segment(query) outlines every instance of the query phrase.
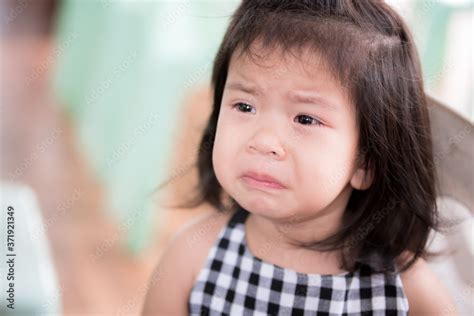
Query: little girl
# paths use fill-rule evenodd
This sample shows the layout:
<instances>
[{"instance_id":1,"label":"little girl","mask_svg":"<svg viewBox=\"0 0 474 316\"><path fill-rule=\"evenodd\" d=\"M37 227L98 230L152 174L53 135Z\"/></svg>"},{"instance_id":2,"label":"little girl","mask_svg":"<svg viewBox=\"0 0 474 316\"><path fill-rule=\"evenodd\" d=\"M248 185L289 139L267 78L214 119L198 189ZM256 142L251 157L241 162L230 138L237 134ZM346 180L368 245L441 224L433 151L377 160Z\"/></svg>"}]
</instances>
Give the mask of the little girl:
<instances>
[{"instance_id":1,"label":"little girl","mask_svg":"<svg viewBox=\"0 0 474 316\"><path fill-rule=\"evenodd\" d=\"M399 15L383 2L372 0L244 0L234 15L216 57L213 72L213 110L201 143L198 162L200 181L198 202L209 206L209 214L195 221L179 232L163 256L151 279L144 313L152 315L393 315L428 315L454 313L452 300L423 260L428 234L436 227L435 176L429 122L420 66L412 37Z\"/></svg>"}]
</instances>

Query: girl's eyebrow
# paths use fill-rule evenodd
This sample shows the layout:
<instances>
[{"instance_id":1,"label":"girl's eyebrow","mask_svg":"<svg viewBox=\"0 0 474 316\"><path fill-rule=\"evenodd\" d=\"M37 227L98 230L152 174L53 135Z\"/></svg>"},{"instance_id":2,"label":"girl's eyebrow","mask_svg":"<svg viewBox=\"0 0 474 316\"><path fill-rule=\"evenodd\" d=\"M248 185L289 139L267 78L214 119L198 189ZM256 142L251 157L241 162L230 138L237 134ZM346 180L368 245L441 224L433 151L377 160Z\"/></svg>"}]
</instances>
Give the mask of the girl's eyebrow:
<instances>
[{"instance_id":1,"label":"girl's eyebrow","mask_svg":"<svg viewBox=\"0 0 474 316\"><path fill-rule=\"evenodd\" d=\"M330 110L338 110L339 108L336 104L332 102L328 99L318 94L310 94L292 91L287 94L288 99L289 99L294 102L314 105L321 106Z\"/></svg>"},{"instance_id":2,"label":"girl's eyebrow","mask_svg":"<svg viewBox=\"0 0 474 316\"><path fill-rule=\"evenodd\" d=\"M253 87L249 85L244 84L241 82L230 82L225 85L225 88L231 90L235 90L244 92L250 94L254 95L258 95L260 94L258 89L257 87Z\"/></svg>"}]
</instances>

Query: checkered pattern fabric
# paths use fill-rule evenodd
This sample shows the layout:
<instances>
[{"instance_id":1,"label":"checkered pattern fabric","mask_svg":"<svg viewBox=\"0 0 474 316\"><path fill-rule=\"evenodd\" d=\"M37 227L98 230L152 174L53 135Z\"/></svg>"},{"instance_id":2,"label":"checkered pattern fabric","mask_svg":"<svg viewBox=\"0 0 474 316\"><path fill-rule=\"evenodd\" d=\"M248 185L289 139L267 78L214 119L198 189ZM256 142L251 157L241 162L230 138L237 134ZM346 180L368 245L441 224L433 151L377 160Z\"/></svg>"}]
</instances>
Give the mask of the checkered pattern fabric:
<instances>
[{"instance_id":1,"label":"checkered pattern fabric","mask_svg":"<svg viewBox=\"0 0 474 316\"><path fill-rule=\"evenodd\" d=\"M388 274L374 273L368 266L362 266L355 272L333 275L307 274L301 273L266 262L254 256L245 244L244 225L248 212L240 208L220 232L216 242L209 252L205 266L199 273L189 297L188 306L190 315L408 315L408 302L404 294L399 274Z\"/></svg>"}]
</instances>

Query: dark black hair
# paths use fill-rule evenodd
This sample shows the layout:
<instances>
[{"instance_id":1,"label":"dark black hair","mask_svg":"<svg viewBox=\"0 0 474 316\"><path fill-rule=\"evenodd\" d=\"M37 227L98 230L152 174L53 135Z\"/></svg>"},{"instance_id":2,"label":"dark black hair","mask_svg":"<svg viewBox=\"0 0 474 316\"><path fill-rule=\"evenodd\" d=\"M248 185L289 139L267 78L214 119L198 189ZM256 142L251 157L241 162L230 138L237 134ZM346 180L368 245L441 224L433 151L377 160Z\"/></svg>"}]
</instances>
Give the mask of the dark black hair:
<instances>
[{"instance_id":1,"label":"dark black hair","mask_svg":"<svg viewBox=\"0 0 474 316\"><path fill-rule=\"evenodd\" d=\"M433 159L431 135L420 64L412 36L399 15L384 2L372 0L289 0L285 1L261 0L244 0L234 14L215 59L212 76L213 94L213 109L201 142L198 155L199 185L195 204L207 202L223 212L226 196L215 175L212 162L212 152L219 112L231 57L236 52L251 54L252 46L257 40L266 48L281 48L283 52L294 52L304 47L311 48L324 59L334 76L346 87L357 110L357 124L359 131L359 162L374 174L372 185L366 190L353 190L343 217L343 227L332 236L304 246L323 251L342 249L342 268L353 271L359 263L369 264L378 271L391 271L402 255L411 254L401 265L401 271L407 269L418 258L426 255L425 249L430 231L437 228L436 187L436 177Z\"/></svg>"}]
</instances>

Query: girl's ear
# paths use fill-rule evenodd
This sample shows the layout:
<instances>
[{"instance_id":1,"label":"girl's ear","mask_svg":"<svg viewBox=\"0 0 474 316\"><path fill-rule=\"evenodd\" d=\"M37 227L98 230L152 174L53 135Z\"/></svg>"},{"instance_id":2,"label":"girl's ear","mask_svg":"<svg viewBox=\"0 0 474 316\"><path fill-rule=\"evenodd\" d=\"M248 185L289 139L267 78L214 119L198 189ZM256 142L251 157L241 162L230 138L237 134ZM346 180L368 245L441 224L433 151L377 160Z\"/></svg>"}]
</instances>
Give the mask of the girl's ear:
<instances>
[{"instance_id":1,"label":"girl's ear","mask_svg":"<svg viewBox=\"0 0 474 316\"><path fill-rule=\"evenodd\" d=\"M355 189L358 190L364 190L368 189L371 185L373 181L373 172L372 168L365 169L363 165L357 169L355 171L350 181L351 186Z\"/></svg>"}]
</instances>

